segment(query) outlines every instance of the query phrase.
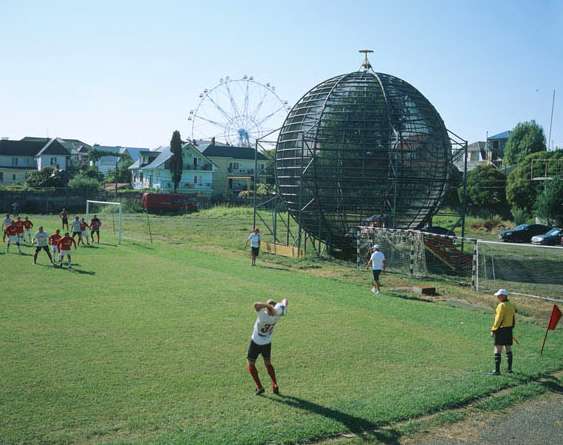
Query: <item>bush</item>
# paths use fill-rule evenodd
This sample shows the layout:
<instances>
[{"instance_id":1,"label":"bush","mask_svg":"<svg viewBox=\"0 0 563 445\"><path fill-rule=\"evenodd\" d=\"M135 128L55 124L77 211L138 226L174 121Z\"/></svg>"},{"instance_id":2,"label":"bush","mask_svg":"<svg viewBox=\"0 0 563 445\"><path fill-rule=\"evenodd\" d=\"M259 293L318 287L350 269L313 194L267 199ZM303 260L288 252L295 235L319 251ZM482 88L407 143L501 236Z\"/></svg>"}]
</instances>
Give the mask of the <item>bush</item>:
<instances>
[{"instance_id":1,"label":"bush","mask_svg":"<svg viewBox=\"0 0 563 445\"><path fill-rule=\"evenodd\" d=\"M537 152L543 152L547 151L545 138L542 127L533 120L529 122L521 122L513 129L505 147L503 161L507 165L515 165L527 155Z\"/></svg>"},{"instance_id":2,"label":"bush","mask_svg":"<svg viewBox=\"0 0 563 445\"><path fill-rule=\"evenodd\" d=\"M491 165L479 166L468 173L467 180L467 195L469 207L472 213L484 216L490 216L497 215L506 216L508 213L508 206L506 200L506 178L504 174ZM460 196L460 201L463 193L462 187L458 189Z\"/></svg>"},{"instance_id":3,"label":"bush","mask_svg":"<svg viewBox=\"0 0 563 445\"><path fill-rule=\"evenodd\" d=\"M538 196L537 200L534 207L537 216L545 219L548 223L554 223L560 226L563 226L563 180L559 179L554 179L550 181L547 181L543 190Z\"/></svg>"},{"instance_id":4,"label":"bush","mask_svg":"<svg viewBox=\"0 0 563 445\"><path fill-rule=\"evenodd\" d=\"M514 224L517 225L528 223L532 218L530 214L525 209L519 208L515 208L517 209L513 209L511 213L512 213Z\"/></svg>"},{"instance_id":5,"label":"bush","mask_svg":"<svg viewBox=\"0 0 563 445\"><path fill-rule=\"evenodd\" d=\"M26 186L33 188L58 187L65 187L67 180L64 173L60 171L58 171L51 167L46 167L39 171L35 171L29 174L26 179Z\"/></svg>"},{"instance_id":6,"label":"bush","mask_svg":"<svg viewBox=\"0 0 563 445\"><path fill-rule=\"evenodd\" d=\"M74 190L87 191L98 191L100 188L100 183L97 179L86 176L79 174L70 180L68 184L70 188Z\"/></svg>"}]
</instances>

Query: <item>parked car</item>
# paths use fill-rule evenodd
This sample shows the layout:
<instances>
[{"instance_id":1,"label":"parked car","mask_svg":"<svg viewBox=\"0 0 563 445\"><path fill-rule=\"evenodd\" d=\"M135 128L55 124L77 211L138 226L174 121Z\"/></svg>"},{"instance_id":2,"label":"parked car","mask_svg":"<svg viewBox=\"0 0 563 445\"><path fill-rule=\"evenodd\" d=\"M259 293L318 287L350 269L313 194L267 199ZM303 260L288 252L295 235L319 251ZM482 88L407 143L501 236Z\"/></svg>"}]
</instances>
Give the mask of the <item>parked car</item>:
<instances>
[{"instance_id":1,"label":"parked car","mask_svg":"<svg viewBox=\"0 0 563 445\"><path fill-rule=\"evenodd\" d=\"M499 239L505 242L515 242L528 243L531 241L532 237L543 234L549 231L551 228L547 226L540 224L522 224L510 229L504 230L499 233Z\"/></svg>"},{"instance_id":2,"label":"parked car","mask_svg":"<svg viewBox=\"0 0 563 445\"><path fill-rule=\"evenodd\" d=\"M533 244L550 245L561 245L563 238L563 229L559 228L553 228L543 235L539 235L532 237L531 241Z\"/></svg>"},{"instance_id":3,"label":"parked car","mask_svg":"<svg viewBox=\"0 0 563 445\"><path fill-rule=\"evenodd\" d=\"M150 192L142 194L141 202L143 209L150 213L187 213L194 212L198 210L197 204L191 196L183 194L161 193L151 193Z\"/></svg>"}]
</instances>

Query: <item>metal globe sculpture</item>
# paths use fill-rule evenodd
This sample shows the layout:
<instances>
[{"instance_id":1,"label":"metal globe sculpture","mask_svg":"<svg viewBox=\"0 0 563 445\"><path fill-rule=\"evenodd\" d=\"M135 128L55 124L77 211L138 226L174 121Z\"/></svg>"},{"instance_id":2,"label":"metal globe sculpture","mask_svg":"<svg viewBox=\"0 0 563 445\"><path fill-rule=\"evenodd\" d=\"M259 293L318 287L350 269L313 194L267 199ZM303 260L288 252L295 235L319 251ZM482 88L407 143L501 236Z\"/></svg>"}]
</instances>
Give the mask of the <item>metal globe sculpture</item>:
<instances>
[{"instance_id":1,"label":"metal globe sculpture","mask_svg":"<svg viewBox=\"0 0 563 445\"><path fill-rule=\"evenodd\" d=\"M277 140L275 162L276 181L280 196L284 200L291 215L310 236L337 248L350 247L357 226L376 218L384 220L387 227L416 229L426 224L437 210L445 194L451 156L451 146L446 127L433 105L412 85L394 76L373 71L365 53L366 59L360 70L328 79L308 91L290 111L281 129Z\"/></svg>"}]
</instances>

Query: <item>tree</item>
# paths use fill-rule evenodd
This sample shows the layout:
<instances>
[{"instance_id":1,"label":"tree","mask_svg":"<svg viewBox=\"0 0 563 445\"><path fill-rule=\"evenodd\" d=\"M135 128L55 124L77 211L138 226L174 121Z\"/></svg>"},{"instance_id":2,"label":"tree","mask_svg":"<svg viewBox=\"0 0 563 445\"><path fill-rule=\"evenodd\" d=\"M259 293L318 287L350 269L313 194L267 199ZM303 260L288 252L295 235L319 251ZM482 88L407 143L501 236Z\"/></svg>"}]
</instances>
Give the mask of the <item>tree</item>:
<instances>
[{"instance_id":1,"label":"tree","mask_svg":"<svg viewBox=\"0 0 563 445\"><path fill-rule=\"evenodd\" d=\"M536 215L547 220L548 224L555 223L560 226L563 225L563 180L557 178L552 180L546 181L544 189L538 196L534 208Z\"/></svg>"},{"instance_id":2,"label":"tree","mask_svg":"<svg viewBox=\"0 0 563 445\"><path fill-rule=\"evenodd\" d=\"M181 180L183 168L182 149L182 142L179 130L175 130L173 133L172 138L170 143L170 147L172 154L168 164L172 179L173 182L174 192L176 192Z\"/></svg>"},{"instance_id":3,"label":"tree","mask_svg":"<svg viewBox=\"0 0 563 445\"><path fill-rule=\"evenodd\" d=\"M446 190L446 194L444 200L444 205L450 208L455 209L459 208L463 201L463 173L455 166L451 164ZM457 193L460 188L461 186L461 193Z\"/></svg>"},{"instance_id":4,"label":"tree","mask_svg":"<svg viewBox=\"0 0 563 445\"><path fill-rule=\"evenodd\" d=\"M65 187L67 180L66 175L59 171L57 171L51 167L46 167L39 171L35 171L29 174L26 178L26 185L30 187L38 188L49 187Z\"/></svg>"},{"instance_id":5,"label":"tree","mask_svg":"<svg viewBox=\"0 0 563 445\"><path fill-rule=\"evenodd\" d=\"M512 131L510 136L506 144L504 151L503 161L505 165L515 165L528 154L547 150L545 136L542 127L533 121L518 123Z\"/></svg>"},{"instance_id":6,"label":"tree","mask_svg":"<svg viewBox=\"0 0 563 445\"><path fill-rule=\"evenodd\" d=\"M563 165L563 151L559 150L558 151L540 152L530 154L521 159L517 166L509 174L507 180L506 197L509 204L512 209L522 209L531 214L537 197L541 190L541 181L532 181L532 173L536 176L555 176L560 173ZM532 172L532 165L534 171Z\"/></svg>"},{"instance_id":7,"label":"tree","mask_svg":"<svg viewBox=\"0 0 563 445\"><path fill-rule=\"evenodd\" d=\"M116 165L116 169L109 172L107 178L106 178L108 182L123 183L131 183L131 172L129 168L133 163L132 159L128 153L123 153L118 155L119 159Z\"/></svg>"},{"instance_id":8,"label":"tree","mask_svg":"<svg viewBox=\"0 0 563 445\"><path fill-rule=\"evenodd\" d=\"M490 216L497 214L503 216L508 215L508 206L506 200L506 178L504 174L491 165L479 166L469 172L467 178L467 193L469 208L475 213L480 213L484 211ZM459 190L460 196L464 192L460 186Z\"/></svg>"},{"instance_id":9,"label":"tree","mask_svg":"<svg viewBox=\"0 0 563 445\"><path fill-rule=\"evenodd\" d=\"M68 184L70 188L74 190L85 191L98 191L100 187L100 183L97 179L87 176L80 174L78 174L70 180Z\"/></svg>"}]
</instances>

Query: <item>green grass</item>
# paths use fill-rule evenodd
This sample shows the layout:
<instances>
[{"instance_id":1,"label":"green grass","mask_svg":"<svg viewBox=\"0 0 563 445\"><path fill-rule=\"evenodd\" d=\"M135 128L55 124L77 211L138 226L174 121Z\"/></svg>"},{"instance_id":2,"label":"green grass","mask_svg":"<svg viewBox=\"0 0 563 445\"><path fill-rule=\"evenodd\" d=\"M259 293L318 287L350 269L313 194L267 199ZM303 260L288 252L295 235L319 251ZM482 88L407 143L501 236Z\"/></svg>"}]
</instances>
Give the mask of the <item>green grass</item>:
<instances>
[{"instance_id":1,"label":"green grass","mask_svg":"<svg viewBox=\"0 0 563 445\"><path fill-rule=\"evenodd\" d=\"M263 263L252 269L242 249L250 223L248 209L223 214L217 209L185 217L158 217L150 220L156 237L153 244L131 240L143 240L143 216L126 217L126 241L120 248L109 244L76 250L73 260L77 263L75 272L48 267L45 256L40 258L41 265L33 266L31 256L0 255L2 274L0 281L0 376L0 443L91 443L234 444L289 443L328 437L344 431L358 432L456 406L511 385L519 385L545 373L562 368L563 338L557 330L551 334L543 360L537 359L543 328L522 321L517 328L522 345L515 350L516 375L493 378L482 375L492 364L491 340L488 336L491 314L383 295L375 299L364 285L316 275L288 264ZM273 357L284 396L256 397L244 367L246 347L255 317L251 303L268 298L289 298L289 316L275 329ZM34 221L53 229L55 217L35 217ZM268 377L260 363L261 378L266 382Z\"/></svg>"}]
</instances>

